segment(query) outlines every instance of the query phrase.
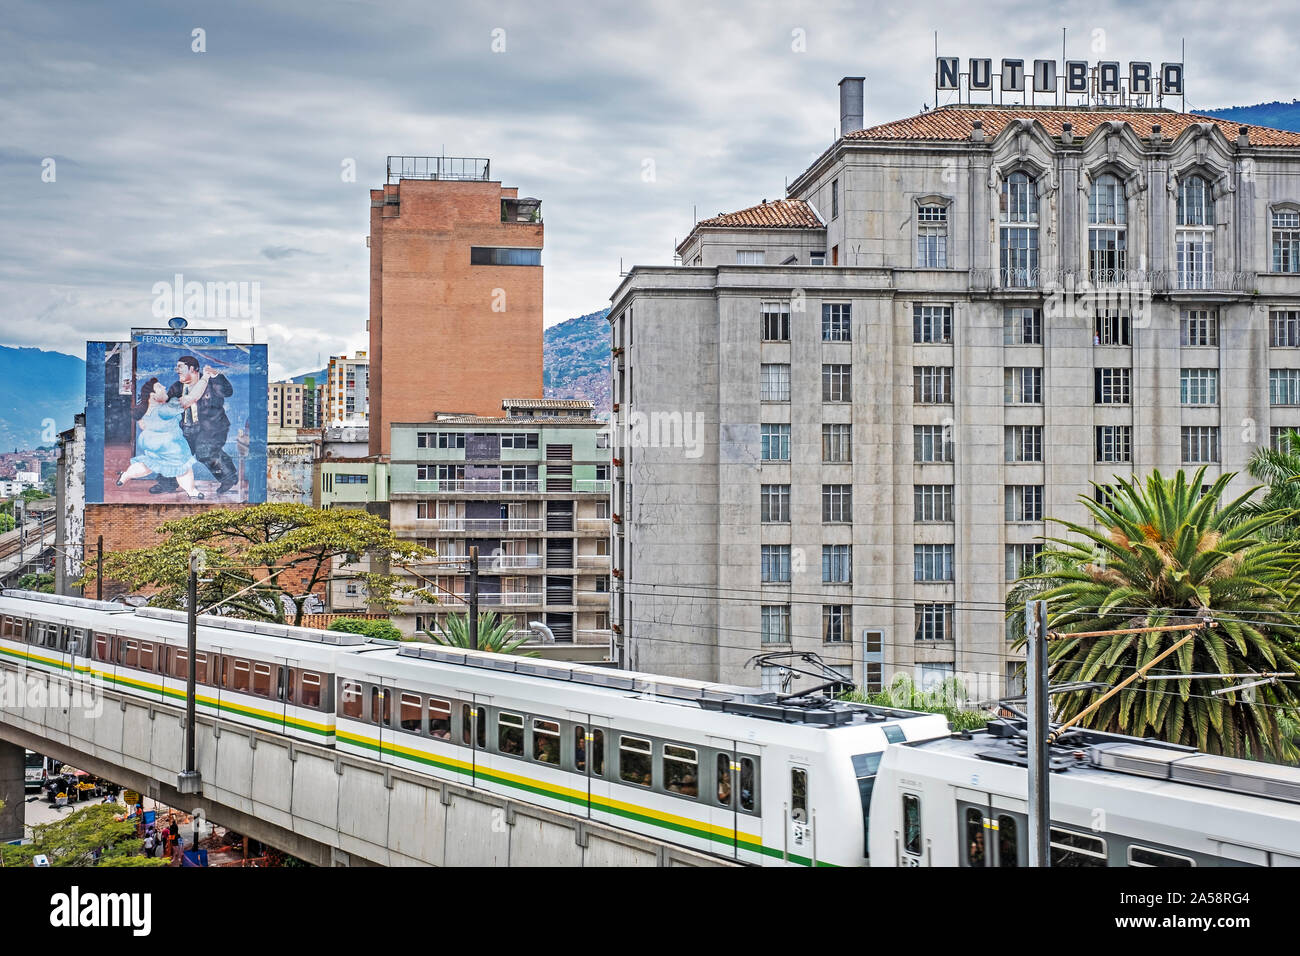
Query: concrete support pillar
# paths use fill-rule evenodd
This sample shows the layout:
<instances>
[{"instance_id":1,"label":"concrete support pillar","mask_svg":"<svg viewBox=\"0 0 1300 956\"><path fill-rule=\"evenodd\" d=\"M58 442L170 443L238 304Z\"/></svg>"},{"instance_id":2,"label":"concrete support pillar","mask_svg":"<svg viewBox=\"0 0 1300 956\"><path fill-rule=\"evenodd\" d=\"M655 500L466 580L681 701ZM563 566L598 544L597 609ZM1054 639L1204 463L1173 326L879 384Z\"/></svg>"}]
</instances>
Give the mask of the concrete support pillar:
<instances>
[{"instance_id":1,"label":"concrete support pillar","mask_svg":"<svg viewBox=\"0 0 1300 956\"><path fill-rule=\"evenodd\" d=\"M24 762L25 748L0 740L0 800L4 805L0 813L0 843L21 839L24 835L25 809Z\"/></svg>"}]
</instances>

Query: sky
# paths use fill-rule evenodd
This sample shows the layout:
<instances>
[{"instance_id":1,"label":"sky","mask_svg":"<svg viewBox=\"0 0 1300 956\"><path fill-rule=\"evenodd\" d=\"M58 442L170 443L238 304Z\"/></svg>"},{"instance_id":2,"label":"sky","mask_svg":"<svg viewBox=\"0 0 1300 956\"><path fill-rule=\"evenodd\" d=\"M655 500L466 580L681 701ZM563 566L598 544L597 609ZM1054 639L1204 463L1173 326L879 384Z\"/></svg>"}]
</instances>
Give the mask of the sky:
<instances>
[{"instance_id":1,"label":"sky","mask_svg":"<svg viewBox=\"0 0 1300 956\"><path fill-rule=\"evenodd\" d=\"M839 117L837 83L844 75L865 75L867 125L912 115L933 101L934 30L944 56L1059 58L1064 26L1072 59L1177 61L1185 38L1188 109L1244 105L1300 96L1293 65L1300 6L1271 0L1235 6L1226 21L1223 3L897 2L673 2L595 4L420 0L228 0L220 4L7 0L0 24L0 343L83 354L86 339L112 339L178 311L159 290L175 282L246 283L248 318L226 320L234 339L268 343L273 379L321 368L330 355L367 347L369 189L382 186L388 154L490 157L494 179L543 201L546 325L605 307L623 266L671 264L674 246L699 218L773 199L833 141Z\"/></svg>"}]
</instances>

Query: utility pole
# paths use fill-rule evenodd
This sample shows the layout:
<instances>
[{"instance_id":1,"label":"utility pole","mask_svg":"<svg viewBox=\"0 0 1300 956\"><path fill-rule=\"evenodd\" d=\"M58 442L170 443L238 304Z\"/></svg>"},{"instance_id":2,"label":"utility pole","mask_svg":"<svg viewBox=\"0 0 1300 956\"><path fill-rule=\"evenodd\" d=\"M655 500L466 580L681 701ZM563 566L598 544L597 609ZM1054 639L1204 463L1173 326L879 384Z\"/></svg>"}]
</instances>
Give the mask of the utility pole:
<instances>
[{"instance_id":1,"label":"utility pole","mask_svg":"<svg viewBox=\"0 0 1300 956\"><path fill-rule=\"evenodd\" d=\"M200 549L191 551L187 587L187 677L185 743L185 766L178 776L178 791L183 794L198 794L201 790L201 777L195 766L197 621L197 594L198 576L205 563L205 555Z\"/></svg>"},{"instance_id":2,"label":"utility pole","mask_svg":"<svg viewBox=\"0 0 1300 956\"><path fill-rule=\"evenodd\" d=\"M103 601L103 546L104 540L102 534L97 537L97 554L96 577L96 599Z\"/></svg>"},{"instance_id":3,"label":"utility pole","mask_svg":"<svg viewBox=\"0 0 1300 956\"><path fill-rule=\"evenodd\" d=\"M479 563L477 546L470 546L469 551L468 600L469 604L468 619L468 631L472 650L479 650L478 633L478 573Z\"/></svg>"},{"instance_id":4,"label":"utility pole","mask_svg":"<svg viewBox=\"0 0 1300 956\"><path fill-rule=\"evenodd\" d=\"M17 567L18 577L22 576L22 569L25 562L24 550L25 540L25 525L26 515L25 500L21 498L16 498L14 503L15 525L18 530L19 540L19 561Z\"/></svg>"},{"instance_id":5,"label":"utility pole","mask_svg":"<svg viewBox=\"0 0 1300 956\"><path fill-rule=\"evenodd\" d=\"M1049 790L1049 747L1047 738L1050 731L1048 697L1047 607L1044 601L1026 602L1025 613L1027 645L1027 710L1029 815L1029 866L1034 867L1050 867L1049 844L1050 799Z\"/></svg>"}]
</instances>

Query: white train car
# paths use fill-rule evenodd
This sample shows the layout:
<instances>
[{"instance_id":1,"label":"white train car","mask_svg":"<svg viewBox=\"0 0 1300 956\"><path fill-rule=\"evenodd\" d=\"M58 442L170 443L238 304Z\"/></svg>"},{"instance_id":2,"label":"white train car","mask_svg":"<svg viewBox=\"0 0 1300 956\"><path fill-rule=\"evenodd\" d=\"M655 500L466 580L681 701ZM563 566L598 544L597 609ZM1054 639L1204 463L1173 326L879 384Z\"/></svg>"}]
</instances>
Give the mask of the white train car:
<instances>
[{"instance_id":1,"label":"white train car","mask_svg":"<svg viewBox=\"0 0 1300 956\"><path fill-rule=\"evenodd\" d=\"M1078 732L1067 745L1052 749L1050 862L1053 867L1103 867L1300 866L1300 769L1199 753L1193 749L1115 735ZM869 840L872 866L1024 867L1028 865L1028 776L1023 739L1011 732L1012 724L995 722L988 731L890 749L883 755L875 785Z\"/></svg>"},{"instance_id":2,"label":"white train car","mask_svg":"<svg viewBox=\"0 0 1300 956\"><path fill-rule=\"evenodd\" d=\"M865 861L864 825L872 775L882 752L892 744L943 737L949 731L943 716L827 702L775 702L774 694L595 667L409 644L400 649L339 658L337 747L418 771L752 864L862 866Z\"/></svg>"}]
</instances>

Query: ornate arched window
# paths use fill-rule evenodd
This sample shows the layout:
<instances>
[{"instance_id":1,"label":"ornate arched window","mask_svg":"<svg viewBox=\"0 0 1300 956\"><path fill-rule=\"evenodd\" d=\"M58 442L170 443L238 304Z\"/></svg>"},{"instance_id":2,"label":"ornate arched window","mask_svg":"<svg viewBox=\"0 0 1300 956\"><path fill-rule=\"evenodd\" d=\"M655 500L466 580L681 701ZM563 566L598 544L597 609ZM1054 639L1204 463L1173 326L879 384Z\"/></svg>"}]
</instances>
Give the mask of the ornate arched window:
<instances>
[{"instance_id":1,"label":"ornate arched window","mask_svg":"<svg viewBox=\"0 0 1300 956\"><path fill-rule=\"evenodd\" d=\"M1290 205L1273 208L1270 215L1271 233L1271 267L1273 272L1284 273L1300 273L1300 209Z\"/></svg>"},{"instance_id":2,"label":"ornate arched window","mask_svg":"<svg viewBox=\"0 0 1300 956\"><path fill-rule=\"evenodd\" d=\"M1180 289L1207 289L1213 287L1214 265L1213 241L1214 207L1212 187L1203 176L1191 175L1180 180L1178 189L1176 243Z\"/></svg>"},{"instance_id":3,"label":"ornate arched window","mask_svg":"<svg viewBox=\"0 0 1300 956\"><path fill-rule=\"evenodd\" d=\"M1001 285L1005 287L1036 287L1038 280L1038 193L1036 180L1026 173L1017 171L1007 176L1003 181L1000 202L1001 227L999 236Z\"/></svg>"},{"instance_id":4,"label":"ornate arched window","mask_svg":"<svg viewBox=\"0 0 1300 956\"><path fill-rule=\"evenodd\" d=\"M1126 196L1124 186L1116 176L1108 173L1098 177L1092 182L1089 195L1089 277L1094 283L1108 283L1121 281L1126 267L1127 227Z\"/></svg>"}]
</instances>

